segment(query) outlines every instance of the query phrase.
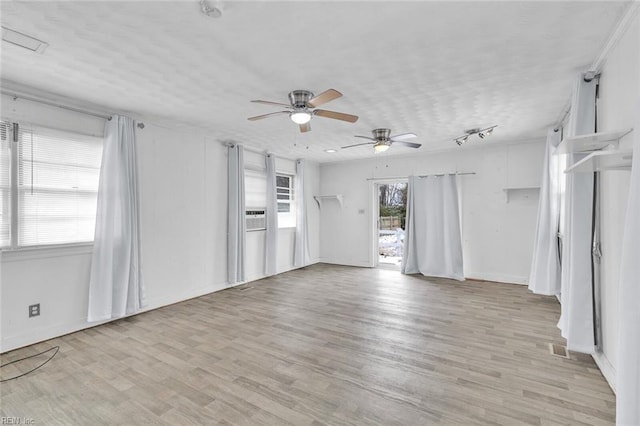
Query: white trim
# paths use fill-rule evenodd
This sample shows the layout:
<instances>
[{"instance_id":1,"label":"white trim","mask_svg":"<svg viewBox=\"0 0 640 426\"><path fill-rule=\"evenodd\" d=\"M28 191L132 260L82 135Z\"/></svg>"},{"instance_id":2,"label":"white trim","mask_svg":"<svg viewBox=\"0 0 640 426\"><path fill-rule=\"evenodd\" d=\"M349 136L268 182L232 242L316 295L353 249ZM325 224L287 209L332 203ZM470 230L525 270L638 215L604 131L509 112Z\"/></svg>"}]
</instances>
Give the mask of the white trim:
<instances>
[{"instance_id":1,"label":"white trim","mask_svg":"<svg viewBox=\"0 0 640 426\"><path fill-rule=\"evenodd\" d=\"M599 72L606 61L611 51L613 51L633 21L636 14L640 9L640 2L632 1L622 17L617 23L615 28L600 53L596 58L589 69L589 71Z\"/></svg>"},{"instance_id":2,"label":"white trim","mask_svg":"<svg viewBox=\"0 0 640 426\"><path fill-rule=\"evenodd\" d=\"M616 370L602 351L596 351L592 356L596 364L612 390L615 395L616 391Z\"/></svg>"},{"instance_id":3,"label":"white trim","mask_svg":"<svg viewBox=\"0 0 640 426\"><path fill-rule=\"evenodd\" d=\"M56 108L93 116L102 119L106 119L112 116L114 113L105 109L106 108L90 103L81 101L57 94L36 89L30 86L8 80L2 79L0 82L2 86L1 94L6 96L13 97L27 101L38 103Z\"/></svg>"},{"instance_id":4,"label":"white trim","mask_svg":"<svg viewBox=\"0 0 640 426\"><path fill-rule=\"evenodd\" d=\"M335 261L324 258L320 258L318 262L319 263L324 263L334 265L345 266L360 267L371 268L372 267L369 261L351 262Z\"/></svg>"},{"instance_id":5,"label":"white trim","mask_svg":"<svg viewBox=\"0 0 640 426\"><path fill-rule=\"evenodd\" d=\"M3 262L23 261L35 259L42 259L80 255L91 254L93 249L93 242L86 243L76 243L61 245L59 245L23 247L16 249L2 249L3 254L2 259Z\"/></svg>"},{"instance_id":6,"label":"white trim","mask_svg":"<svg viewBox=\"0 0 640 426\"><path fill-rule=\"evenodd\" d=\"M465 279L472 280L477 280L488 281L511 284L523 285L527 285L529 277L527 276L521 276L505 274L495 273L468 272L465 272Z\"/></svg>"}]
</instances>

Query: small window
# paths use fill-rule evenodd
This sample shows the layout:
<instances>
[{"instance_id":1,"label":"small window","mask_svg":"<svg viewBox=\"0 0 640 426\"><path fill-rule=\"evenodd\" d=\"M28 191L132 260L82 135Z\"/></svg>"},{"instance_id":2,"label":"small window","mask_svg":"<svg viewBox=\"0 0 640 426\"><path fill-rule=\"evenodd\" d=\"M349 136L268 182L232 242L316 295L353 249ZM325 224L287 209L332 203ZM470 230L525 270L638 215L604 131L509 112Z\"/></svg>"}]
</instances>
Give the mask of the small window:
<instances>
[{"instance_id":1,"label":"small window","mask_svg":"<svg viewBox=\"0 0 640 426\"><path fill-rule=\"evenodd\" d=\"M280 228L296 227L295 206L294 201L293 184L294 176L282 174L276 174L276 193L278 212L278 224Z\"/></svg>"},{"instance_id":2,"label":"small window","mask_svg":"<svg viewBox=\"0 0 640 426\"><path fill-rule=\"evenodd\" d=\"M276 177L276 189L277 195L278 213L288 213L291 211L292 189L292 176L278 175Z\"/></svg>"}]
</instances>

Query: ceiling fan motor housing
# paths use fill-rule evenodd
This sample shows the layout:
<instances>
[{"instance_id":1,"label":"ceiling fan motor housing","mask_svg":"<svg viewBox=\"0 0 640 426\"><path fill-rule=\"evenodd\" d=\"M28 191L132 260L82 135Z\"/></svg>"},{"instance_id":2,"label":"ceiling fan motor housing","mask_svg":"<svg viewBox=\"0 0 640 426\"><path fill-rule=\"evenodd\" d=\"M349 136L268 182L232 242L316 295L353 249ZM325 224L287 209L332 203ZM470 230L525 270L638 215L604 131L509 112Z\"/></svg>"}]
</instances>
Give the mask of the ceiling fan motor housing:
<instances>
[{"instance_id":1,"label":"ceiling fan motor housing","mask_svg":"<svg viewBox=\"0 0 640 426\"><path fill-rule=\"evenodd\" d=\"M372 134L375 140L382 142L387 141L389 140L390 136L390 129L378 128L380 129L376 129L372 130Z\"/></svg>"},{"instance_id":2,"label":"ceiling fan motor housing","mask_svg":"<svg viewBox=\"0 0 640 426\"><path fill-rule=\"evenodd\" d=\"M303 109L307 107L307 102L312 99L314 95L312 92L304 90L294 90L288 94L289 99L292 106L297 109Z\"/></svg>"}]
</instances>

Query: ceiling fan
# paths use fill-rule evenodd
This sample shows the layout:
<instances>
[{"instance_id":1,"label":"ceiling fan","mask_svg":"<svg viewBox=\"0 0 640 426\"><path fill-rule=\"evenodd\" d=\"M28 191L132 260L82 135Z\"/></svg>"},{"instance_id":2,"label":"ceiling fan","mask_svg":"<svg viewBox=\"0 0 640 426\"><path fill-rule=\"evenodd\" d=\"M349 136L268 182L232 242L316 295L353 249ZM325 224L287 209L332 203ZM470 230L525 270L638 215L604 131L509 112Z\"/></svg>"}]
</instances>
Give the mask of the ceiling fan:
<instances>
[{"instance_id":1,"label":"ceiling fan","mask_svg":"<svg viewBox=\"0 0 640 426\"><path fill-rule=\"evenodd\" d=\"M299 125L301 132L307 132L311 130L309 122L313 116L317 116L345 121L353 123L358 120L358 116L315 108L342 96L337 90L329 89L316 96L312 92L305 90L294 90L288 94L290 104L281 103L261 100L253 100L250 102L279 106L289 109L286 111L280 111L252 117L247 120L254 121L281 114L288 114L291 120L295 123Z\"/></svg>"},{"instance_id":2,"label":"ceiling fan","mask_svg":"<svg viewBox=\"0 0 640 426\"><path fill-rule=\"evenodd\" d=\"M363 136L355 136L355 137L367 139L371 140L373 142L366 142L342 147L342 149L365 145L372 145L375 153L385 152L392 144L396 144L413 148L417 148L422 147L420 143L406 142L406 140L415 138L417 135L413 133L406 133L390 136L390 129L379 128L372 130L373 137Z\"/></svg>"}]
</instances>

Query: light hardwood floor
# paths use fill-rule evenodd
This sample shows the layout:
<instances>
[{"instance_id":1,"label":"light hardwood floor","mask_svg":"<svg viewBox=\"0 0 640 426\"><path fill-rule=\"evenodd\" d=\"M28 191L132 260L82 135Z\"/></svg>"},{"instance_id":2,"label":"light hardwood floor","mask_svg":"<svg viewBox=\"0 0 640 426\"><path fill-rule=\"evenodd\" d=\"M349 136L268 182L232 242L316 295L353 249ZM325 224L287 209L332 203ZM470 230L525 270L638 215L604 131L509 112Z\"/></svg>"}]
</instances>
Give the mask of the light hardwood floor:
<instances>
[{"instance_id":1,"label":"light hardwood floor","mask_svg":"<svg viewBox=\"0 0 640 426\"><path fill-rule=\"evenodd\" d=\"M613 424L616 400L594 363L587 357L569 360L550 355L548 343L563 343L556 326L560 308L555 298L532 295L524 286L472 281L463 282L404 275L392 270L344 267L319 264L61 337L2 355L2 363L58 345L61 350L52 361L29 376L1 384L1 415L32 418L37 425L157 424L340 425L494 425L583 425ZM4 378L16 371L6 367L2 373Z\"/></svg>"}]
</instances>

